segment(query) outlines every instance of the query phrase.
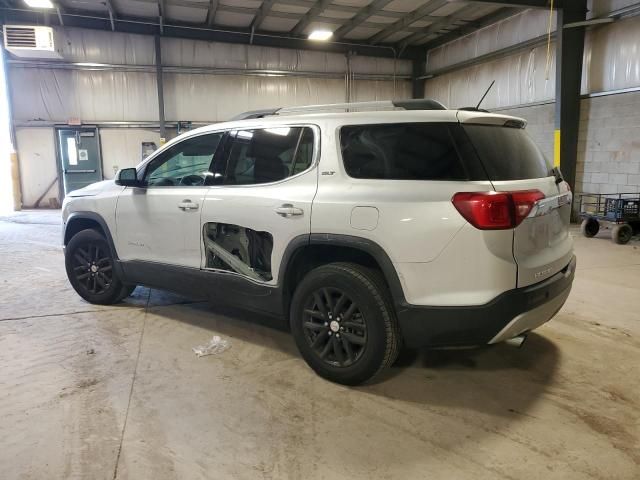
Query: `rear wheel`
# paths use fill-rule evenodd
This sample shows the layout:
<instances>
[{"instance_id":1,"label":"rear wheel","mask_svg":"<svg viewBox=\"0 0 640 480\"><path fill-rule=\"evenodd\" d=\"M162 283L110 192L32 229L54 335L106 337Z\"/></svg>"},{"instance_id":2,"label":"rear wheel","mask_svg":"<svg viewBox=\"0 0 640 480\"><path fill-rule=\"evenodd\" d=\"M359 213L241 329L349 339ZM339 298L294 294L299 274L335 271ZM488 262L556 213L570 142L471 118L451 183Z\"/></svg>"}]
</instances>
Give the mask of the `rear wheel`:
<instances>
[{"instance_id":1,"label":"rear wheel","mask_svg":"<svg viewBox=\"0 0 640 480\"><path fill-rule=\"evenodd\" d=\"M581 231L584 236L588 238L594 237L598 233L600 228L599 223L596 219L592 218L587 218L582 221L581 226Z\"/></svg>"},{"instance_id":2,"label":"rear wheel","mask_svg":"<svg viewBox=\"0 0 640 480\"><path fill-rule=\"evenodd\" d=\"M110 304L119 303L135 289L135 285L124 284L117 274L114 268L115 262L114 256L104 236L95 230L87 229L79 232L72 237L65 249L65 265L68 278L75 291L88 302L96 304Z\"/></svg>"},{"instance_id":3,"label":"rear wheel","mask_svg":"<svg viewBox=\"0 0 640 480\"><path fill-rule=\"evenodd\" d=\"M620 224L614 226L611 233L613 241L618 244L624 244L628 243L631 239L633 235L633 231L632 227L628 224Z\"/></svg>"},{"instance_id":4,"label":"rear wheel","mask_svg":"<svg viewBox=\"0 0 640 480\"><path fill-rule=\"evenodd\" d=\"M292 302L290 316L291 328L297 345L304 359L320 376L335 382L350 385L356 385L369 380L395 361L399 347L399 335L397 323L386 285L378 272L356 264L346 263L335 263L316 268L307 274L296 290Z\"/></svg>"}]
</instances>

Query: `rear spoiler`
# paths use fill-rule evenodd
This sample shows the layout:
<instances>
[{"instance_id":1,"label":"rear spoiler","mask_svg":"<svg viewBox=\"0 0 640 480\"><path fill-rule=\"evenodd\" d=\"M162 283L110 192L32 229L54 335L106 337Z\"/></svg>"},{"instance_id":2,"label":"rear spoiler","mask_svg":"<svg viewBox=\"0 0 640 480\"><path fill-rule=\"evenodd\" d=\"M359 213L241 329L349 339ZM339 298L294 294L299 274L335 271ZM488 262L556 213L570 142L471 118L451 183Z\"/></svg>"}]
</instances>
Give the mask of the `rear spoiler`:
<instances>
[{"instance_id":1,"label":"rear spoiler","mask_svg":"<svg viewBox=\"0 0 640 480\"><path fill-rule=\"evenodd\" d=\"M475 124L500 126L512 128L524 129L527 124L526 120L518 117L511 116L478 111L464 110L459 110L455 113L460 124Z\"/></svg>"}]
</instances>

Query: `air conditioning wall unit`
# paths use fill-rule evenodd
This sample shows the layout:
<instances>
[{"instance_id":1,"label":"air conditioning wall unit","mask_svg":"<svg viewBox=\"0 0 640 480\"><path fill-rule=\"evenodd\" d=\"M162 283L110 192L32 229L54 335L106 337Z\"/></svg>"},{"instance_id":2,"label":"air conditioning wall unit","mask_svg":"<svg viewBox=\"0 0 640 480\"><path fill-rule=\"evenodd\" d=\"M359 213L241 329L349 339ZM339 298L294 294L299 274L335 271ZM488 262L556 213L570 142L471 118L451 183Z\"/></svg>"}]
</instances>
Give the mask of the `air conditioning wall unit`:
<instances>
[{"instance_id":1,"label":"air conditioning wall unit","mask_svg":"<svg viewBox=\"0 0 640 480\"><path fill-rule=\"evenodd\" d=\"M63 58L59 49L55 30L51 27L41 26L13 25L3 25L4 39L4 45L7 51L18 57L48 59L61 59Z\"/></svg>"}]
</instances>

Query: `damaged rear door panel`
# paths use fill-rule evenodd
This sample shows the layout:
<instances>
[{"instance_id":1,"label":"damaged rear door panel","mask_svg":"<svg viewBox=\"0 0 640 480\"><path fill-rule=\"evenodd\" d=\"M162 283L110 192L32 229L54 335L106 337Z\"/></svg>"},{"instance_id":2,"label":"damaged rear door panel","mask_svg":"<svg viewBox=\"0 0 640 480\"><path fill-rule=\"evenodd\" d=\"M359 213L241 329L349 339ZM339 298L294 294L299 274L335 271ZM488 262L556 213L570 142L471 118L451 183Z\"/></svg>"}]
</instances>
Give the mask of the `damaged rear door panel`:
<instances>
[{"instance_id":1,"label":"damaged rear door panel","mask_svg":"<svg viewBox=\"0 0 640 480\"><path fill-rule=\"evenodd\" d=\"M273 128L258 128L234 131L230 133L227 168L223 185L212 187L205 198L201 215L202 269L233 273L255 282L277 284L281 259L288 244L295 238L310 233L311 206L316 193L318 180L317 169L320 136L318 127L313 125L292 125Z\"/></svg>"},{"instance_id":2,"label":"damaged rear door panel","mask_svg":"<svg viewBox=\"0 0 640 480\"><path fill-rule=\"evenodd\" d=\"M237 225L209 222L204 225L205 268L229 271L241 274L257 281L272 281L271 258L273 247L273 237L271 233L258 231Z\"/></svg>"}]
</instances>

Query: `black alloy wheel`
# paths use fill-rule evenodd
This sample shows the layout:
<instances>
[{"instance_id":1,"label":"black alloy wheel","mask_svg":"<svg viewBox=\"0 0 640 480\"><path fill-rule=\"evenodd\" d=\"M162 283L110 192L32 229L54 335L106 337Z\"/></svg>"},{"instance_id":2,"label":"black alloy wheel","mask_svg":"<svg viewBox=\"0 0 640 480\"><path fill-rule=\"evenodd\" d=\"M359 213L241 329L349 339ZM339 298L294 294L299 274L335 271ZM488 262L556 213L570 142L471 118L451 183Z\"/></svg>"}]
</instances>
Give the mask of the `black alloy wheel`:
<instances>
[{"instance_id":1,"label":"black alloy wheel","mask_svg":"<svg viewBox=\"0 0 640 480\"><path fill-rule=\"evenodd\" d=\"M101 232L91 229L86 229L75 234L68 242L65 249L65 265L68 279L76 292L87 301L91 303L104 305L118 303L133 292L136 286L131 284L125 284L116 271L116 261L109 244Z\"/></svg>"},{"instance_id":2,"label":"black alloy wheel","mask_svg":"<svg viewBox=\"0 0 640 480\"><path fill-rule=\"evenodd\" d=\"M357 304L350 298L348 294L336 288L327 287L317 290L310 296L304 311L304 320L303 327L308 344L312 351L323 361L332 366L343 367L351 365L359 360L367 344L367 327L365 318Z\"/></svg>"},{"instance_id":3,"label":"black alloy wheel","mask_svg":"<svg viewBox=\"0 0 640 480\"><path fill-rule=\"evenodd\" d=\"M88 293L95 295L102 294L109 289L113 280L113 263L109 252L105 251L103 246L98 242L88 242L77 248L73 255L72 264L74 273L79 285L86 289Z\"/></svg>"},{"instance_id":4,"label":"black alloy wheel","mask_svg":"<svg viewBox=\"0 0 640 480\"><path fill-rule=\"evenodd\" d=\"M400 335L391 294L380 271L356 263L336 262L319 266L307 273L297 287L292 298L289 315L291 330L299 350L308 365L319 375L331 381L347 385L357 385L369 381L395 361L400 347Z\"/></svg>"}]
</instances>

